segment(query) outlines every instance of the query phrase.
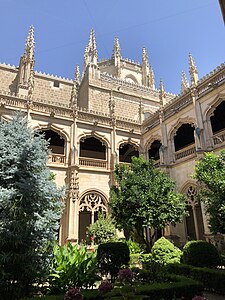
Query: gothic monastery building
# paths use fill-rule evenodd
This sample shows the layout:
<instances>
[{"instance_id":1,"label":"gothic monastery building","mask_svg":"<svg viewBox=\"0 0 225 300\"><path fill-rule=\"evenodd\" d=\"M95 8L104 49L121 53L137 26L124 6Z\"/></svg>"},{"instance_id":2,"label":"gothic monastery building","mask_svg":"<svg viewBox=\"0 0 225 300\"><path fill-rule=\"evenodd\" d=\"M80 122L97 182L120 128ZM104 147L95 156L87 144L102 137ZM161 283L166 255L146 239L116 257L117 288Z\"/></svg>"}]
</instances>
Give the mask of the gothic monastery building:
<instances>
[{"instance_id":1,"label":"gothic monastery building","mask_svg":"<svg viewBox=\"0 0 225 300\"><path fill-rule=\"evenodd\" d=\"M191 177L197 160L207 151L218 153L225 148L225 63L221 65L200 80L193 56L189 54L189 67L190 85L184 72L182 74L180 95L174 95L164 90L163 81L156 89L153 69L149 63L147 51L143 48L141 64L121 57L119 39L115 39L112 56L108 59L99 62L96 45L95 34L92 29L87 47L85 48L83 69L81 75L78 65L75 69L74 81L67 79L34 71L34 28L30 27L24 53L17 67L4 64L0 64L0 117L6 121L11 119L15 111L20 110L28 117L29 123L34 130L45 132L46 139L50 139L51 153L48 160L48 164L54 174L58 185L68 187L64 213L61 220L60 243L82 241L86 236L86 227L96 220L98 211L108 212L109 190L113 183L113 171L117 163L130 163L132 156L144 155L146 159L153 157L156 166L168 173L176 182L178 191L186 194L190 216L185 218L182 223L164 228L164 235L182 245L189 239L207 239L211 237L203 204L197 201L198 185Z\"/></svg>"}]
</instances>

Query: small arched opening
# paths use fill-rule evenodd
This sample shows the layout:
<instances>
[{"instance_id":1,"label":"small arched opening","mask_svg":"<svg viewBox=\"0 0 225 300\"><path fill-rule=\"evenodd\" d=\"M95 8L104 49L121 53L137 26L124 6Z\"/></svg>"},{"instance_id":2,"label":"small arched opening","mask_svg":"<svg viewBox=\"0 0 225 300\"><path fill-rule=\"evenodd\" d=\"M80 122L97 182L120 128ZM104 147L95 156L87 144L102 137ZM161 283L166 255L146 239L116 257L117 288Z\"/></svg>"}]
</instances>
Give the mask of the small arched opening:
<instances>
[{"instance_id":1,"label":"small arched opening","mask_svg":"<svg viewBox=\"0 0 225 300\"><path fill-rule=\"evenodd\" d=\"M148 150L148 156L149 160L150 158L156 161L160 159L160 153L159 155L160 148L162 145L160 141L158 140L154 140L149 149Z\"/></svg>"},{"instance_id":2,"label":"small arched opening","mask_svg":"<svg viewBox=\"0 0 225 300\"><path fill-rule=\"evenodd\" d=\"M45 139L49 142L49 148L51 152L49 155L49 159L48 162L53 164L57 163L58 164L64 164L65 162L65 141L63 137L61 135L54 131L50 129L40 130L39 132L44 134Z\"/></svg>"},{"instance_id":3,"label":"small arched opening","mask_svg":"<svg viewBox=\"0 0 225 300\"><path fill-rule=\"evenodd\" d=\"M217 133L221 131L225 130L225 101L222 101L216 108L213 114L210 118L212 130L213 134Z\"/></svg>"},{"instance_id":4,"label":"small arched opening","mask_svg":"<svg viewBox=\"0 0 225 300\"><path fill-rule=\"evenodd\" d=\"M132 161L132 156L139 157L139 152L133 144L127 143L125 144L120 145L119 152L119 162L127 163L131 163Z\"/></svg>"},{"instance_id":5,"label":"small arched opening","mask_svg":"<svg viewBox=\"0 0 225 300\"><path fill-rule=\"evenodd\" d=\"M174 140L175 152L180 150L186 147L195 143L194 136L194 127L189 124L182 124L178 129L175 136L174 135Z\"/></svg>"},{"instance_id":6,"label":"small arched opening","mask_svg":"<svg viewBox=\"0 0 225 300\"><path fill-rule=\"evenodd\" d=\"M94 137L89 137L81 139L80 144L80 157L92 158L97 159L106 160L106 147L105 143Z\"/></svg>"}]
</instances>

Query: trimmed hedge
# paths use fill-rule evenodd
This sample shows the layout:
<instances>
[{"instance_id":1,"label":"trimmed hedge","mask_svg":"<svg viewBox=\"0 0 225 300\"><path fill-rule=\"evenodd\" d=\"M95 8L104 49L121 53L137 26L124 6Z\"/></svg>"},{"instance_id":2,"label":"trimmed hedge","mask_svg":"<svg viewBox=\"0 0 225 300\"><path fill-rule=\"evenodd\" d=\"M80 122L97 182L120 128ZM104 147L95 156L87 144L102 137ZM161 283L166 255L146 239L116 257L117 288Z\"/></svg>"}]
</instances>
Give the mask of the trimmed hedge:
<instances>
[{"instance_id":1,"label":"trimmed hedge","mask_svg":"<svg viewBox=\"0 0 225 300\"><path fill-rule=\"evenodd\" d=\"M225 295L225 270L220 269L200 268L190 266L182 264L176 264L172 265L169 265L167 268L170 273L179 274L190 277L195 280L202 282L205 289L212 292Z\"/></svg>"},{"instance_id":2,"label":"trimmed hedge","mask_svg":"<svg viewBox=\"0 0 225 300\"><path fill-rule=\"evenodd\" d=\"M129 249L126 243L120 242L110 242L112 243L108 243L100 244L97 249L97 261L98 267L99 269L102 274L106 274L110 273L112 279L116 277L118 273L120 268L124 265L126 266L129 264L130 258L130 254Z\"/></svg>"},{"instance_id":3,"label":"trimmed hedge","mask_svg":"<svg viewBox=\"0 0 225 300\"><path fill-rule=\"evenodd\" d=\"M197 267L216 267L221 264L221 259L219 253L217 249L214 245L202 240L192 240L194 241L190 241L184 246L183 251L182 261L183 263Z\"/></svg>"},{"instance_id":4,"label":"trimmed hedge","mask_svg":"<svg viewBox=\"0 0 225 300\"><path fill-rule=\"evenodd\" d=\"M142 295L150 297L150 299L159 300L163 299L166 300L170 300L174 298L179 298L183 297L187 300L191 300L195 295L201 295L202 293L203 287L202 283L196 281L182 276L170 276L170 280L174 282L162 283L146 284L138 286L135 291L135 295L140 296ZM106 298L110 298L117 299L113 297L120 297L120 289L114 289L114 290L106 294Z\"/></svg>"}]
</instances>

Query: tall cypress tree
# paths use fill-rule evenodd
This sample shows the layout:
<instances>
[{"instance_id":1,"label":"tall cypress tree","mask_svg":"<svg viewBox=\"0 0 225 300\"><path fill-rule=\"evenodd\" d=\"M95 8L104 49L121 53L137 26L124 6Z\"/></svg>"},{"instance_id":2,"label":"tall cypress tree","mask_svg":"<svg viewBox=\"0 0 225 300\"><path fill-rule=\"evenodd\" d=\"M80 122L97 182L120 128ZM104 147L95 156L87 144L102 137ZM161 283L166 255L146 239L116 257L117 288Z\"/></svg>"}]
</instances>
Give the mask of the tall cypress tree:
<instances>
[{"instance_id":1,"label":"tall cypress tree","mask_svg":"<svg viewBox=\"0 0 225 300\"><path fill-rule=\"evenodd\" d=\"M0 290L2 299L16 299L28 295L32 289L47 269L48 261L50 252L48 246L52 241L56 240L56 236L62 209L62 191L57 188L53 178L54 177L46 165L48 156L48 143L41 134L36 133L29 127L26 119L19 112L10 123L0 121Z\"/></svg>"}]
</instances>

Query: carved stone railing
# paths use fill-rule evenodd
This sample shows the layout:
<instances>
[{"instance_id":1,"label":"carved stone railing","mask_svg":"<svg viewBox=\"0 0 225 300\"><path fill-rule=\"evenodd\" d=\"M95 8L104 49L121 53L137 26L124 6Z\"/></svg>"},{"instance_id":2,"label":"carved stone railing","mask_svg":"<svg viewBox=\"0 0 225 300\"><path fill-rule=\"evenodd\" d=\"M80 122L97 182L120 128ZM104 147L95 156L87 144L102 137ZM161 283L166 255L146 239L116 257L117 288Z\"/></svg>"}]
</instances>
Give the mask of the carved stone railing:
<instances>
[{"instance_id":1,"label":"carved stone railing","mask_svg":"<svg viewBox=\"0 0 225 300\"><path fill-rule=\"evenodd\" d=\"M66 161L66 159L65 155L57 154L49 154L48 159L48 164L55 165L53 164L57 164L64 165Z\"/></svg>"},{"instance_id":2,"label":"carved stone railing","mask_svg":"<svg viewBox=\"0 0 225 300\"><path fill-rule=\"evenodd\" d=\"M90 158L82 157L80 157L79 160L79 164L80 166L89 167L102 168L106 169L107 167L107 162L106 160Z\"/></svg>"},{"instance_id":3,"label":"carved stone railing","mask_svg":"<svg viewBox=\"0 0 225 300\"><path fill-rule=\"evenodd\" d=\"M196 151L195 144L192 144L175 152L175 159L178 160L191 155L196 155Z\"/></svg>"},{"instance_id":4,"label":"carved stone railing","mask_svg":"<svg viewBox=\"0 0 225 300\"><path fill-rule=\"evenodd\" d=\"M225 139L225 129L221 131L216 133L213 135L213 139L214 145L216 145L224 143Z\"/></svg>"}]
</instances>

